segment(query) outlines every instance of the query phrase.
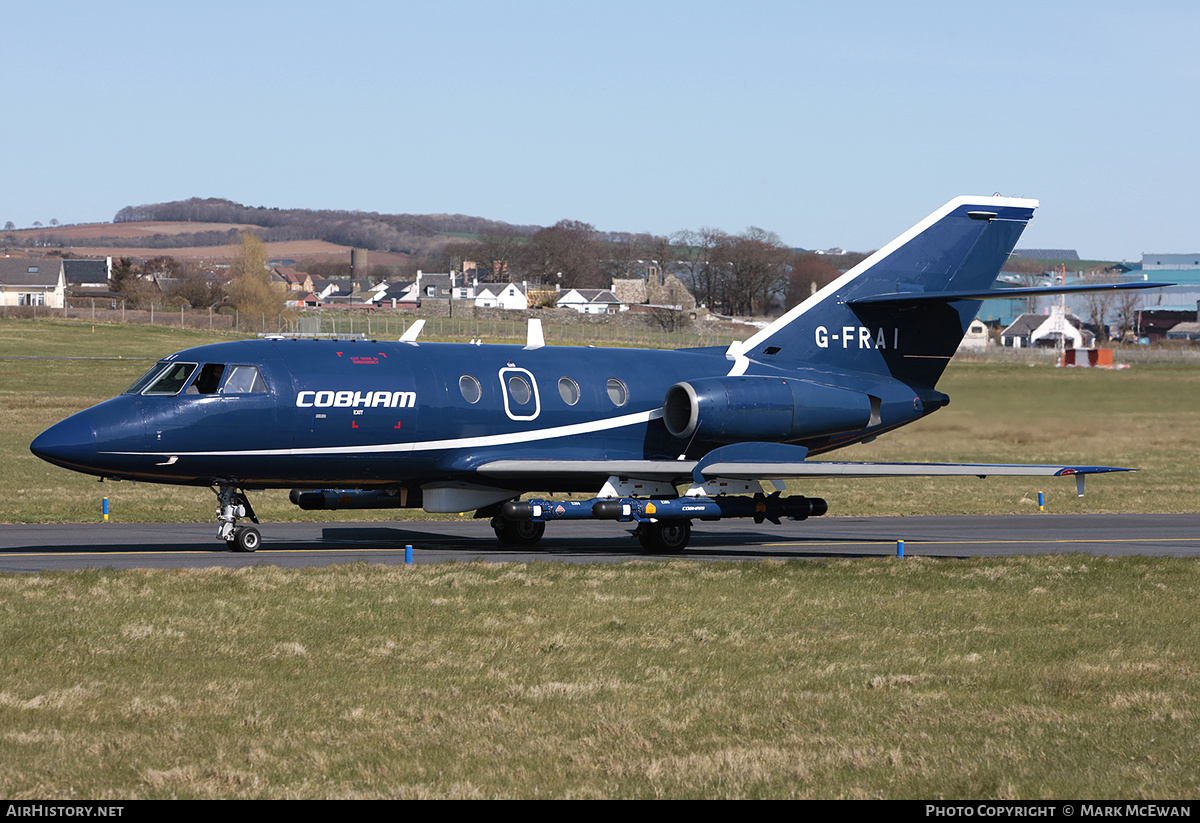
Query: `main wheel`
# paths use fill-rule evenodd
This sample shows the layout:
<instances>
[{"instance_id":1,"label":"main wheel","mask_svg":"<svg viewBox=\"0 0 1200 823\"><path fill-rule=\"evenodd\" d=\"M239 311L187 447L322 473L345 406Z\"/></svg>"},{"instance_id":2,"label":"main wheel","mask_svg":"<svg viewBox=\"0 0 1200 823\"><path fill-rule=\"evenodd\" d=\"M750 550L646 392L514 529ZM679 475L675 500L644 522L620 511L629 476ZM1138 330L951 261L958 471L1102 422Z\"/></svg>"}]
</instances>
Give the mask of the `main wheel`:
<instances>
[{"instance_id":1,"label":"main wheel","mask_svg":"<svg viewBox=\"0 0 1200 823\"><path fill-rule=\"evenodd\" d=\"M258 530L252 527L241 527L236 529L233 538L229 543L230 547L233 551L244 552L255 552L261 543L261 536Z\"/></svg>"},{"instance_id":2,"label":"main wheel","mask_svg":"<svg viewBox=\"0 0 1200 823\"><path fill-rule=\"evenodd\" d=\"M668 520L655 523L640 523L635 533L640 543L647 553L654 554L675 554L681 552L689 542L691 529L689 520Z\"/></svg>"},{"instance_id":3,"label":"main wheel","mask_svg":"<svg viewBox=\"0 0 1200 823\"><path fill-rule=\"evenodd\" d=\"M545 522L529 520L509 520L500 516L492 519L491 524L497 537L503 544L513 546L532 546L539 542L545 532Z\"/></svg>"}]
</instances>

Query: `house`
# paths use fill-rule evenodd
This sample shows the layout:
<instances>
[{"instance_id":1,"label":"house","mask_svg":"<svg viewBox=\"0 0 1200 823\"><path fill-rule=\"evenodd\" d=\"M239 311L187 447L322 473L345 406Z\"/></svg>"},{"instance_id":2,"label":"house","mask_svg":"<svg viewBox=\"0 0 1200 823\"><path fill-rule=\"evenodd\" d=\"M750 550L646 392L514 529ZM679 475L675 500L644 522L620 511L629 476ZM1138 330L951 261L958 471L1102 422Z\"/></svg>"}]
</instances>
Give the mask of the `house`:
<instances>
[{"instance_id":1,"label":"house","mask_svg":"<svg viewBox=\"0 0 1200 823\"><path fill-rule=\"evenodd\" d=\"M80 296L93 296L109 291L112 271L112 257L101 259L63 259L63 265L67 288L72 294Z\"/></svg>"},{"instance_id":2,"label":"house","mask_svg":"<svg viewBox=\"0 0 1200 823\"><path fill-rule=\"evenodd\" d=\"M475 298L475 306L480 307L486 307L501 308L507 310L523 310L529 307L528 293L529 289L527 283L516 284L508 283L486 284L479 286Z\"/></svg>"},{"instance_id":3,"label":"house","mask_svg":"<svg viewBox=\"0 0 1200 823\"><path fill-rule=\"evenodd\" d=\"M314 283L312 277L308 274L286 266L277 266L272 269L271 279L273 283L280 284L290 292L301 292L308 293L314 291Z\"/></svg>"},{"instance_id":4,"label":"house","mask_svg":"<svg viewBox=\"0 0 1200 823\"><path fill-rule=\"evenodd\" d=\"M611 290L615 297L628 307L639 305L656 308L664 308L689 312L696 308L696 300L675 272L666 271L656 265L648 268L646 278L638 277L627 279L613 279Z\"/></svg>"},{"instance_id":5,"label":"house","mask_svg":"<svg viewBox=\"0 0 1200 823\"><path fill-rule=\"evenodd\" d=\"M383 282L375 286L372 291L374 295L371 302L378 306L394 308L402 306L412 308L418 307L419 303L415 282Z\"/></svg>"},{"instance_id":6,"label":"house","mask_svg":"<svg viewBox=\"0 0 1200 823\"><path fill-rule=\"evenodd\" d=\"M1024 314L1001 332L1001 346L1014 348L1035 347L1056 347L1062 337L1066 348L1091 348L1095 343L1095 334L1083 327L1079 318L1069 312L1064 315L1060 307L1054 306L1048 314Z\"/></svg>"},{"instance_id":7,"label":"house","mask_svg":"<svg viewBox=\"0 0 1200 823\"><path fill-rule=\"evenodd\" d=\"M986 348L989 344L989 336L986 324L977 318L970 323L966 332L958 347L958 351L971 350L981 350Z\"/></svg>"},{"instance_id":8,"label":"house","mask_svg":"<svg viewBox=\"0 0 1200 823\"><path fill-rule=\"evenodd\" d=\"M610 290L598 289L568 289L555 301L555 306L559 308L569 308L583 314L614 314L628 309Z\"/></svg>"},{"instance_id":9,"label":"house","mask_svg":"<svg viewBox=\"0 0 1200 823\"><path fill-rule=\"evenodd\" d=\"M1170 329L1166 334L1166 339L1171 340L1184 340L1192 342L1196 342L1200 341L1200 322L1181 322Z\"/></svg>"},{"instance_id":10,"label":"house","mask_svg":"<svg viewBox=\"0 0 1200 823\"><path fill-rule=\"evenodd\" d=\"M65 302L66 280L62 257L16 258L0 258L0 305L11 306L43 306L62 308Z\"/></svg>"},{"instance_id":11,"label":"house","mask_svg":"<svg viewBox=\"0 0 1200 823\"><path fill-rule=\"evenodd\" d=\"M476 298L477 281L468 282L464 276L456 272L442 273L424 273L418 269L416 281L417 290L419 298L439 299L472 300Z\"/></svg>"}]
</instances>

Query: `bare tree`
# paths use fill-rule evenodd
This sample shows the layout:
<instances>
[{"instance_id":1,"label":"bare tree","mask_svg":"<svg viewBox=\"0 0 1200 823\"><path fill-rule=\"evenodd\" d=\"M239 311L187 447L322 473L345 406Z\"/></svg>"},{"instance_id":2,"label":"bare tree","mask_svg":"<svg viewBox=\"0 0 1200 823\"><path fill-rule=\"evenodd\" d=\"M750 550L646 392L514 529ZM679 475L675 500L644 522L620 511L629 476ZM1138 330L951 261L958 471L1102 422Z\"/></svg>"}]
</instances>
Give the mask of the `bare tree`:
<instances>
[{"instance_id":1,"label":"bare tree","mask_svg":"<svg viewBox=\"0 0 1200 823\"><path fill-rule=\"evenodd\" d=\"M790 264L790 271L785 295L784 308L788 310L806 299L813 293L831 282L841 274L840 270L825 259L824 255L800 252L793 255Z\"/></svg>"},{"instance_id":2,"label":"bare tree","mask_svg":"<svg viewBox=\"0 0 1200 823\"><path fill-rule=\"evenodd\" d=\"M543 282L554 283L561 272L561 285L565 288L599 288L605 286L603 271L600 261L604 253L604 248L597 239L595 227L578 221L561 220L553 226L539 231L529 240L522 258L522 268L533 277L541 278Z\"/></svg>"},{"instance_id":3,"label":"bare tree","mask_svg":"<svg viewBox=\"0 0 1200 823\"><path fill-rule=\"evenodd\" d=\"M722 230L707 227L696 230L684 230L674 233L671 237L672 258L679 263L685 284L691 291L697 302L715 311L726 310L721 303L724 265L714 259L715 248L728 236Z\"/></svg>"},{"instance_id":4,"label":"bare tree","mask_svg":"<svg viewBox=\"0 0 1200 823\"><path fill-rule=\"evenodd\" d=\"M750 227L739 235L725 237L715 250L716 258L729 266L723 296L732 313L746 315L766 313L774 300L781 295L786 284L787 273L786 262L790 252L782 243L778 235L756 227Z\"/></svg>"},{"instance_id":5,"label":"bare tree","mask_svg":"<svg viewBox=\"0 0 1200 823\"><path fill-rule=\"evenodd\" d=\"M1111 291L1084 293L1084 298L1089 311L1091 321L1097 327L1097 343L1107 342L1109 338L1107 319L1113 312L1119 292ZM1120 282L1120 277L1112 272L1093 270L1083 276L1082 282L1086 284L1107 284Z\"/></svg>"},{"instance_id":6,"label":"bare tree","mask_svg":"<svg viewBox=\"0 0 1200 823\"><path fill-rule=\"evenodd\" d=\"M479 273L480 280L487 282L505 282L511 278L511 272L524 250L527 239L519 236L496 234L485 234L474 244L463 249L462 253L465 259L475 262Z\"/></svg>"}]
</instances>

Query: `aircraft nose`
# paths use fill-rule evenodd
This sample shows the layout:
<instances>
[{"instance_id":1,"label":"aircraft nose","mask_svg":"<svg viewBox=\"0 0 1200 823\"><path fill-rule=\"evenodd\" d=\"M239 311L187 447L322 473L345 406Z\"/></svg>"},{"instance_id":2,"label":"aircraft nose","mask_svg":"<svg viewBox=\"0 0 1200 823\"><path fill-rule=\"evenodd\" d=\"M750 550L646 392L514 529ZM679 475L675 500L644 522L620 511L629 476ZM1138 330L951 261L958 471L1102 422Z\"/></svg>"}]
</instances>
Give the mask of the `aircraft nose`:
<instances>
[{"instance_id":1,"label":"aircraft nose","mask_svg":"<svg viewBox=\"0 0 1200 823\"><path fill-rule=\"evenodd\" d=\"M57 464L88 465L93 461L96 451L96 431L89 417L84 413L78 413L49 428L37 437L30 445L31 451L38 457Z\"/></svg>"}]
</instances>

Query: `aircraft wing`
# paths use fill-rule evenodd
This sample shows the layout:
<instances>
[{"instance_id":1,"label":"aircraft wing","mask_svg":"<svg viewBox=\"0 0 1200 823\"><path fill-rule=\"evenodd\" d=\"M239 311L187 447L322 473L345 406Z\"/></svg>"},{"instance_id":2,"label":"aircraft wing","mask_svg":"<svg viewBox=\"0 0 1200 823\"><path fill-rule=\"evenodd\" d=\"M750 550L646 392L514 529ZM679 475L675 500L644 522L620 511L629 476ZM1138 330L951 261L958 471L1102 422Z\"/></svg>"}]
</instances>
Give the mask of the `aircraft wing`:
<instances>
[{"instance_id":1,"label":"aircraft wing","mask_svg":"<svg viewBox=\"0 0 1200 823\"><path fill-rule=\"evenodd\" d=\"M476 467L479 474L496 478L519 479L559 477L594 478L598 484L610 476L627 477L679 484L697 482L716 477L745 480L834 477L873 477L994 476L1076 476L1080 495L1085 475L1137 470L1117 467L1060 464L903 463L853 462L747 460L723 459L718 450L701 461L599 460L512 459L491 461Z\"/></svg>"},{"instance_id":2,"label":"aircraft wing","mask_svg":"<svg viewBox=\"0 0 1200 823\"><path fill-rule=\"evenodd\" d=\"M800 463L711 463L701 471L706 476L716 475L735 478L766 477L863 477L934 476L1058 476L1130 471L1135 469L1101 466L1084 466L1053 464L994 464L882 463L869 463L804 461Z\"/></svg>"}]
</instances>

